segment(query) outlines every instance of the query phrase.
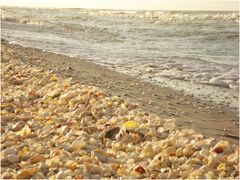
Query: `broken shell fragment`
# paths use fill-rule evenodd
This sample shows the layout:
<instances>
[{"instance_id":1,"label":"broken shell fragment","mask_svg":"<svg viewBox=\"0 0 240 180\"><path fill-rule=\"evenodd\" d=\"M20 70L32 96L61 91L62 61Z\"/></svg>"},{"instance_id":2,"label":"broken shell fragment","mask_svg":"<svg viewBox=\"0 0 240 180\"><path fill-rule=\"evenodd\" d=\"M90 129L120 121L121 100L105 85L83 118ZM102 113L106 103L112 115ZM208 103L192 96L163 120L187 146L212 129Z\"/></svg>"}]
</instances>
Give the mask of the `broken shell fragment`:
<instances>
[{"instance_id":1,"label":"broken shell fragment","mask_svg":"<svg viewBox=\"0 0 240 180\"><path fill-rule=\"evenodd\" d=\"M116 135L119 133L120 129L119 127L115 127L109 130L105 133L105 138L114 139L115 139Z\"/></svg>"},{"instance_id":2,"label":"broken shell fragment","mask_svg":"<svg viewBox=\"0 0 240 180\"><path fill-rule=\"evenodd\" d=\"M100 150L96 150L95 149L94 154L101 162L106 163L108 159L107 154L106 155L105 151L98 149Z\"/></svg>"},{"instance_id":3,"label":"broken shell fragment","mask_svg":"<svg viewBox=\"0 0 240 180\"><path fill-rule=\"evenodd\" d=\"M87 145L85 141L77 140L73 141L73 142L71 146L71 149L75 151L81 150L83 148Z\"/></svg>"}]
</instances>

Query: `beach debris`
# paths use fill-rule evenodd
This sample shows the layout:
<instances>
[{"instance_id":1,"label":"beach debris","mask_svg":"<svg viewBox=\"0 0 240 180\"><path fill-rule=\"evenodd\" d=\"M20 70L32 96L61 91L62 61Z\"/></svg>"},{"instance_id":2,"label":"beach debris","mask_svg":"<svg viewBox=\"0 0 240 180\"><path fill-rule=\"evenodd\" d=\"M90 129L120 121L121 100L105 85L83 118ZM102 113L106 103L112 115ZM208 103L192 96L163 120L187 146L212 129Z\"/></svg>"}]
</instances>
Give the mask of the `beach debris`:
<instances>
[{"instance_id":1,"label":"beach debris","mask_svg":"<svg viewBox=\"0 0 240 180\"><path fill-rule=\"evenodd\" d=\"M1 155L1 178L16 179L75 179L82 178L87 179L104 177L109 178L142 178L171 179L182 178L187 179L206 178L239 179L239 147L226 141L207 138L191 129L178 129L172 119L163 119L156 115L141 111L139 106L117 96L107 94L97 87L73 83L72 79L66 79L54 73L35 66L28 65L14 59L9 61L5 59L2 65L2 89L1 93L3 103L1 114L2 118ZM23 80L17 77L28 77Z\"/></svg>"}]
</instances>

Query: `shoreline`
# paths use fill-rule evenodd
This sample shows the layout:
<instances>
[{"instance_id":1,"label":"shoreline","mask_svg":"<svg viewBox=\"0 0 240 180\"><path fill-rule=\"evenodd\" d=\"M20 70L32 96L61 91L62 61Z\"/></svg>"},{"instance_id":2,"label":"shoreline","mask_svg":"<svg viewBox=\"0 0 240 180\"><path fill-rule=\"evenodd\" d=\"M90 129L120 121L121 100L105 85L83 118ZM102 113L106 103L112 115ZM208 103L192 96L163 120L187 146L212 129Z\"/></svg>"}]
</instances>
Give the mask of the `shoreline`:
<instances>
[{"instance_id":1,"label":"shoreline","mask_svg":"<svg viewBox=\"0 0 240 180\"><path fill-rule=\"evenodd\" d=\"M49 52L45 52L41 50L33 48L20 46L15 44L9 44L6 40L2 40L2 62L6 58L19 58L25 63L45 68L46 70L50 70L64 77L72 77L74 81L79 82L83 84L96 86L108 92L130 100L132 102L138 103L141 108L145 111L159 115L162 118L171 118L176 120L176 125L180 128L192 128L201 133L209 137L214 137L218 139L225 139L235 144L239 144L238 119L238 110L197 99L189 95L184 95L180 92L178 92L166 87L161 87L147 82L143 82L135 78L113 71L102 66L91 63L81 59L69 57L65 55L61 55Z\"/></svg>"}]
</instances>

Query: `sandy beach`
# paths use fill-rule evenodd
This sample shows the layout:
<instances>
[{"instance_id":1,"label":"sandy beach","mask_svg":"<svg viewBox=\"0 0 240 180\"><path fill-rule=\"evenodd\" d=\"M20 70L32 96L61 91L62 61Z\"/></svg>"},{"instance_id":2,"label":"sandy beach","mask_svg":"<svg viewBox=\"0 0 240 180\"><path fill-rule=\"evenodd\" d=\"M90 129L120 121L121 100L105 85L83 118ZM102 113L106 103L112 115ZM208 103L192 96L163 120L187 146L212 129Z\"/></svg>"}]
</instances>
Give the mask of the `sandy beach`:
<instances>
[{"instance_id":1,"label":"sandy beach","mask_svg":"<svg viewBox=\"0 0 240 180\"><path fill-rule=\"evenodd\" d=\"M164 88L150 83L142 82L135 78L110 70L105 67L88 62L84 60L48 52L44 52L38 49L19 46L21 45L10 44L6 41L2 39L2 61L12 59L19 59L25 63L38 66L54 72L64 77L72 77L77 82L88 85L94 85L101 88L110 93L128 99L132 102L138 103L141 108L145 111L157 114L161 117L174 119L179 128L192 128L200 132L209 137L214 137L218 139L225 139L235 144L239 144L239 133L238 129L239 125L238 116L238 109L234 109L225 105L217 105L212 102L203 101L188 95L173 90L168 88Z\"/></svg>"},{"instance_id":2,"label":"sandy beach","mask_svg":"<svg viewBox=\"0 0 240 180\"><path fill-rule=\"evenodd\" d=\"M232 122L236 117L236 113L225 107L220 108L206 102L202 102L190 96L183 96L182 94L166 88L161 88L106 69L106 68L81 60L46 52L36 49L14 45L2 40L2 95L1 148L1 171L3 179L75 179L124 178L132 179L141 178L168 179L185 178L190 179L194 178L201 179L230 178L236 180L239 176L238 166L239 149L237 145L237 125Z\"/></svg>"}]
</instances>

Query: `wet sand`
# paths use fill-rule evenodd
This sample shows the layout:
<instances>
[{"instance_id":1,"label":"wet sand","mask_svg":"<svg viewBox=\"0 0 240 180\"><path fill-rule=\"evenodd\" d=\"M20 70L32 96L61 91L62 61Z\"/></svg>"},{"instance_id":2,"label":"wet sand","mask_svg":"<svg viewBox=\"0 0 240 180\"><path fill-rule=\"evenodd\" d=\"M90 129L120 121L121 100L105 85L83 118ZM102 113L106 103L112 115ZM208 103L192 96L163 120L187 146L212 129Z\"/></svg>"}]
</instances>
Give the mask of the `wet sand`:
<instances>
[{"instance_id":1,"label":"wet sand","mask_svg":"<svg viewBox=\"0 0 240 180\"><path fill-rule=\"evenodd\" d=\"M110 70L105 67L91 63L81 59L75 58L71 58L67 56L43 51L35 48L23 47L19 45L10 44L6 41L2 40L1 52L2 62L11 59L19 59L26 63L46 68L46 70L50 70L64 77L72 77L77 82L88 85L94 85L99 87L110 93L129 99L132 102L137 102L144 111L158 114L161 117L175 119L177 125L181 128L192 128L209 137L214 137L218 139L225 139L235 144L239 144L239 131L238 110L222 105L217 105L212 102L206 102L188 95L186 95L168 88L158 86L150 83L144 82L132 77Z\"/></svg>"}]
</instances>

